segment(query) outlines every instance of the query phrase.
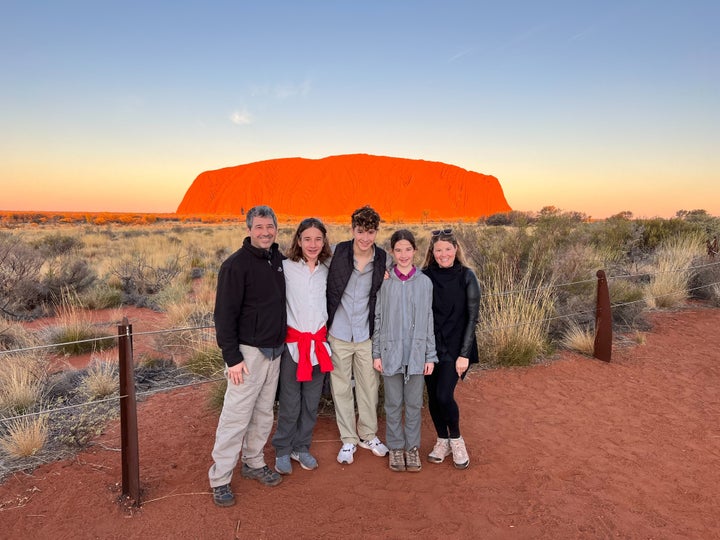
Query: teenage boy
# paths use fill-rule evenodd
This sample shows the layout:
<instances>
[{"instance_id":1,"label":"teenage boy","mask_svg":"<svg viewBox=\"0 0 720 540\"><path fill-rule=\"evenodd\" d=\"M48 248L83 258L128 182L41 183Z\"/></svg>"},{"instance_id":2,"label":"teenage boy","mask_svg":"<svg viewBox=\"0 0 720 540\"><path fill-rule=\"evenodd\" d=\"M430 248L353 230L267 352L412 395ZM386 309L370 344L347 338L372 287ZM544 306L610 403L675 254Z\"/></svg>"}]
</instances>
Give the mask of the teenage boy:
<instances>
[{"instance_id":1,"label":"teenage boy","mask_svg":"<svg viewBox=\"0 0 720 540\"><path fill-rule=\"evenodd\" d=\"M282 481L281 476L266 465L263 450L273 425L273 408L278 382L281 354L284 347L286 332L286 307L285 280L281 255L275 240L277 232L277 219L272 209L266 206L256 206L248 211L246 219L249 235L244 240L242 247L224 261L219 270L214 316L217 340L225 363L228 382L212 455L214 462L209 471L209 479L215 504L222 507L235 505L235 498L230 487L233 471L242 453L241 476L257 480L266 486L275 486Z\"/></svg>"},{"instance_id":2,"label":"teenage boy","mask_svg":"<svg viewBox=\"0 0 720 540\"><path fill-rule=\"evenodd\" d=\"M338 243L334 252L327 281L328 341L332 350L333 370L330 374L331 388L342 445L337 457L338 463L351 464L357 446L370 450L377 456L387 456L388 449L377 436L377 412L379 377L373 366L371 339L374 327L376 297L384 278L386 267L386 252L374 244L380 221L380 215L368 205L356 210L351 217L352 240ZM356 423L355 408L355 399L357 399L358 418ZM353 394L352 379L354 375L355 398Z\"/></svg>"}]
</instances>

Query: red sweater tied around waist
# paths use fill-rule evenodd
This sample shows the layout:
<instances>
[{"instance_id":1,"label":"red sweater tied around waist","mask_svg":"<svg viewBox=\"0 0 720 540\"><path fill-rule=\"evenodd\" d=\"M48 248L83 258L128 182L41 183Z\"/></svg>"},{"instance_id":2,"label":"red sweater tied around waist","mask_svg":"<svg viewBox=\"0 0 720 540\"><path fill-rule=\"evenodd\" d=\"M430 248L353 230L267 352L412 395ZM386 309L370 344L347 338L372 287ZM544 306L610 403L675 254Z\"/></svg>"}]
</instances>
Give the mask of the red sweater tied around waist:
<instances>
[{"instance_id":1,"label":"red sweater tied around waist","mask_svg":"<svg viewBox=\"0 0 720 540\"><path fill-rule=\"evenodd\" d=\"M286 343L298 343L299 356L297 372L297 382L304 382L312 380L312 365L310 357L310 346L311 342L315 342L315 352L320 366L321 372L328 372L333 370L332 362L325 346L327 331L325 325L314 334L310 332L301 332L289 326L287 326Z\"/></svg>"}]
</instances>

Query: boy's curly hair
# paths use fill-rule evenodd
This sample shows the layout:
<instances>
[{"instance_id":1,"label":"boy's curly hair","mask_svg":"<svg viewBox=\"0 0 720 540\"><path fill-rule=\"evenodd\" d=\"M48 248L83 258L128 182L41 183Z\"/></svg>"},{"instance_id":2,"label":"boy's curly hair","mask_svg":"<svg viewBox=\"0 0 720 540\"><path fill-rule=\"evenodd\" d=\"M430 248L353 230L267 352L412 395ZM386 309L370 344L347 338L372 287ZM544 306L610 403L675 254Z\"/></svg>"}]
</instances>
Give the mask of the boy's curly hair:
<instances>
[{"instance_id":1,"label":"boy's curly hair","mask_svg":"<svg viewBox=\"0 0 720 540\"><path fill-rule=\"evenodd\" d=\"M380 216L373 208L368 205L362 206L364 207L359 208L352 213L351 222L352 227L361 227L367 230L372 229L378 230L380 222Z\"/></svg>"}]
</instances>

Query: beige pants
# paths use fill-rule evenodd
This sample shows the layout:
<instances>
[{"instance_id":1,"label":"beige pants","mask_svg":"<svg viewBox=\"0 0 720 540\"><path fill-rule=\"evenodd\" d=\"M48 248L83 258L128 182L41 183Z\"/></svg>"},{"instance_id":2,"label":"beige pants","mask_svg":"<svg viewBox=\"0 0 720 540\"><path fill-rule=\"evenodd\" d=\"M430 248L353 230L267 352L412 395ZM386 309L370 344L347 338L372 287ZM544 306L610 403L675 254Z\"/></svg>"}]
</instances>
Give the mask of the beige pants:
<instances>
[{"instance_id":1,"label":"beige pants","mask_svg":"<svg viewBox=\"0 0 720 540\"><path fill-rule=\"evenodd\" d=\"M257 348L241 345L240 349L249 373L245 375L243 383L236 385L229 381L222 410L217 427L215 444L212 453L214 462L209 471L210 487L216 487L230 483L234 469L242 453L242 462L253 468L265 467L265 462L263 450L273 426L273 407L276 394L280 364L279 357L270 362Z\"/></svg>"},{"instance_id":2,"label":"beige pants","mask_svg":"<svg viewBox=\"0 0 720 540\"><path fill-rule=\"evenodd\" d=\"M331 387L337 423L343 443L358 443L360 438L364 440L373 439L377 431L377 414L379 375L373 368L371 340L356 343L343 341L328 335L328 341L332 350L333 371L330 372ZM353 398L352 375L355 379L355 397ZM355 406L356 397L357 401L358 416L356 425Z\"/></svg>"}]
</instances>

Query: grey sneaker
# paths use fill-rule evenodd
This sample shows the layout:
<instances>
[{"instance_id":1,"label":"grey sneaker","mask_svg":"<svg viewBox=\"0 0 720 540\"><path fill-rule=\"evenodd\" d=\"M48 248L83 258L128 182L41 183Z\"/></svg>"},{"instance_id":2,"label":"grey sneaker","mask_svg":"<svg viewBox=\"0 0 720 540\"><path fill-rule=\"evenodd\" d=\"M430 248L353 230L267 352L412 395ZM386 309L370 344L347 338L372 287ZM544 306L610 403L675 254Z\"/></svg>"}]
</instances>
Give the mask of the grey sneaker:
<instances>
[{"instance_id":1,"label":"grey sneaker","mask_svg":"<svg viewBox=\"0 0 720 540\"><path fill-rule=\"evenodd\" d=\"M243 464L241 471L241 475L246 478L257 480L264 485L269 486L276 486L282 482L282 477L277 472L273 471L266 465L260 468L250 468L247 464Z\"/></svg>"},{"instance_id":2,"label":"grey sneaker","mask_svg":"<svg viewBox=\"0 0 720 540\"><path fill-rule=\"evenodd\" d=\"M292 452L289 457L291 458L299 463L303 469L308 470L312 470L318 468L318 463L315 457L308 452Z\"/></svg>"},{"instance_id":3,"label":"grey sneaker","mask_svg":"<svg viewBox=\"0 0 720 540\"><path fill-rule=\"evenodd\" d=\"M414 447L410 449L405 451L405 458L406 470L409 472L419 472L422 468L418 447Z\"/></svg>"},{"instance_id":4,"label":"grey sneaker","mask_svg":"<svg viewBox=\"0 0 720 540\"><path fill-rule=\"evenodd\" d=\"M277 456L275 463L275 471L282 475L288 475L292 474L291 455L284 455L282 456Z\"/></svg>"},{"instance_id":5,"label":"grey sneaker","mask_svg":"<svg viewBox=\"0 0 720 540\"><path fill-rule=\"evenodd\" d=\"M227 507L235 505L235 498L233 493L230 487L230 484L219 486L213 488L213 497L214 503L218 506L223 507Z\"/></svg>"},{"instance_id":6,"label":"grey sneaker","mask_svg":"<svg viewBox=\"0 0 720 540\"><path fill-rule=\"evenodd\" d=\"M449 441L453 457L454 466L458 469L466 469L469 465L469 458L464 440L462 436L456 439L449 439Z\"/></svg>"},{"instance_id":7,"label":"grey sneaker","mask_svg":"<svg viewBox=\"0 0 720 540\"><path fill-rule=\"evenodd\" d=\"M428 461L432 463L442 463L446 457L452 454L449 439L445 438L438 438L432 450L427 457Z\"/></svg>"},{"instance_id":8,"label":"grey sneaker","mask_svg":"<svg viewBox=\"0 0 720 540\"><path fill-rule=\"evenodd\" d=\"M389 452L389 468L393 471L397 472L401 472L406 470L405 458L404 449L391 449Z\"/></svg>"}]
</instances>

